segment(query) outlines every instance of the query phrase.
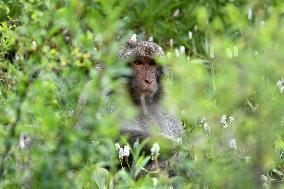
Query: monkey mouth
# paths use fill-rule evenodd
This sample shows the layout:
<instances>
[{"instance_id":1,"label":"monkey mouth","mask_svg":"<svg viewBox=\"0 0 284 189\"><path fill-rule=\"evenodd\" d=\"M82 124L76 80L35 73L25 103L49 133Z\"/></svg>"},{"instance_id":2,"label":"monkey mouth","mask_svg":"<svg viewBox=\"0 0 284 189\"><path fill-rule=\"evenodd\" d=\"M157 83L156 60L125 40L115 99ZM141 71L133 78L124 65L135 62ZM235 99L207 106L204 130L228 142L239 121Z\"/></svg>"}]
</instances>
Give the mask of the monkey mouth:
<instances>
[{"instance_id":1,"label":"monkey mouth","mask_svg":"<svg viewBox=\"0 0 284 189\"><path fill-rule=\"evenodd\" d=\"M154 94L156 92L154 90L150 89L144 89L143 91L142 89L142 94L147 95L145 96L150 96Z\"/></svg>"}]
</instances>

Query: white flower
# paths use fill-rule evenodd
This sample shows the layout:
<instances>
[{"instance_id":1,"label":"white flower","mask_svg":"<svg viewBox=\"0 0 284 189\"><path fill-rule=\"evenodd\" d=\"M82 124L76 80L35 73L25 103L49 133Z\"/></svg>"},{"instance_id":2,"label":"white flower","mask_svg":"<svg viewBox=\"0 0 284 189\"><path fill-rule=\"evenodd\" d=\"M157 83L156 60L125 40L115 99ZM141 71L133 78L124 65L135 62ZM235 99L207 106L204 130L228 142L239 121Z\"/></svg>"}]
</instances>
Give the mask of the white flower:
<instances>
[{"instance_id":1,"label":"white flower","mask_svg":"<svg viewBox=\"0 0 284 189\"><path fill-rule=\"evenodd\" d=\"M18 60L19 62L20 58L16 53L15 58L17 62Z\"/></svg>"},{"instance_id":2,"label":"white flower","mask_svg":"<svg viewBox=\"0 0 284 189\"><path fill-rule=\"evenodd\" d=\"M265 21L263 20L261 22L260 20L260 25L262 28L265 24Z\"/></svg>"},{"instance_id":3,"label":"white flower","mask_svg":"<svg viewBox=\"0 0 284 189\"><path fill-rule=\"evenodd\" d=\"M279 88L281 95L284 91L284 79L283 78L279 80L278 79L276 86Z\"/></svg>"},{"instance_id":4,"label":"white flower","mask_svg":"<svg viewBox=\"0 0 284 189\"><path fill-rule=\"evenodd\" d=\"M279 80L278 80L276 85L277 87L281 87L282 86L284 81L283 80L283 79Z\"/></svg>"},{"instance_id":5,"label":"white flower","mask_svg":"<svg viewBox=\"0 0 284 189\"><path fill-rule=\"evenodd\" d=\"M223 128L227 128L228 127L226 119L227 119L225 113L221 118L220 122L223 126Z\"/></svg>"},{"instance_id":6,"label":"white flower","mask_svg":"<svg viewBox=\"0 0 284 189\"><path fill-rule=\"evenodd\" d=\"M130 40L133 41L137 41L136 34L133 34Z\"/></svg>"},{"instance_id":7,"label":"white flower","mask_svg":"<svg viewBox=\"0 0 284 189\"><path fill-rule=\"evenodd\" d=\"M203 126L205 130L206 131L210 132L211 130L207 122L206 123L205 122Z\"/></svg>"},{"instance_id":8,"label":"white flower","mask_svg":"<svg viewBox=\"0 0 284 189\"><path fill-rule=\"evenodd\" d=\"M123 151L123 153L125 157L129 157L130 153L130 149L128 145L125 145Z\"/></svg>"},{"instance_id":9,"label":"white flower","mask_svg":"<svg viewBox=\"0 0 284 189\"><path fill-rule=\"evenodd\" d=\"M223 115L222 116L220 122L223 126L223 128L228 128L230 124L231 125L232 125L234 120L236 119L232 116L231 116L228 118L229 120L228 119L229 123L227 122L227 118L225 114Z\"/></svg>"},{"instance_id":10,"label":"white flower","mask_svg":"<svg viewBox=\"0 0 284 189\"><path fill-rule=\"evenodd\" d=\"M150 36L148 40L148 41L153 42L153 36Z\"/></svg>"},{"instance_id":11,"label":"white flower","mask_svg":"<svg viewBox=\"0 0 284 189\"><path fill-rule=\"evenodd\" d=\"M231 50L228 48L226 48L226 57L232 59L233 58L233 54Z\"/></svg>"},{"instance_id":12,"label":"white flower","mask_svg":"<svg viewBox=\"0 0 284 189\"><path fill-rule=\"evenodd\" d=\"M233 51L234 58L235 56L236 58L239 54L239 52L238 47L234 46Z\"/></svg>"},{"instance_id":13,"label":"white flower","mask_svg":"<svg viewBox=\"0 0 284 189\"><path fill-rule=\"evenodd\" d=\"M179 52L182 54L186 53L185 52L185 47L184 46L180 46L179 48Z\"/></svg>"},{"instance_id":14,"label":"white flower","mask_svg":"<svg viewBox=\"0 0 284 189\"><path fill-rule=\"evenodd\" d=\"M206 117L202 117L201 122L202 124L207 122Z\"/></svg>"},{"instance_id":15,"label":"white flower","mask_svg":"<svg viewBox=\"0 0 284 189\"><path fill-rule=\"evenodd\" d=\"M173 39L170 39L170 47L173 47Z\"/></svg>"},{"instance_id":16,"label":"white flower","mask_svg":"<svg viewBox=\"0 0 284 189\"><path fill-rule=\"evenodd\" d=\"M211 130L205 117L202 117L201 122L200 120L201 124L200 126L203 126L204 130L210 132Z\"/></svg>"},{"instance_id":17,"label":"white flower","mask_svg":"<svg viewBox=\"0 0 284 189\"><path fill-rule=\"evenodd\" d=\"M120 148L120 147L119 143L115 143L116 150L119 150Z\"/></svg>"},{"instance_id":18,"label":"white flower","mask_svg":"<svg viewBox=\"0 0 284 189\"><path fill-rule=\"evenodd\" d=\"M179 50L177 49L175 49L176 56L178 57L179 55Z\"/></svg>"},{"instance_id":19,"label":"white flower","mask_svg":"<svg viewBox=\"0 0 284 189\"><path fill-rule=\"evenodd\" d=\"M175 141L179 144L182 144L182 140L183 139L179 138Z\"/></svg>"},{"instance_id":20,"label":"white flower","mask_svg":"<svg viewBox=\"0 0 284 189\"><path fill-rule=\"evenodd\" d=\"M252 20L253 13L251 8L249 8L247 12L248 18L248 20Z\"/></svg>"},{"instance_id":21,"label":"white flower","mask_svg":"<svg viewBox=\"0 0 284 189\"><path fill-rule=\"evenodd\" d=\"M190 31L189 30L188 35L189 40L193 39L192 38L192 32Z\"/></svg>"},{"instance_id":22,"label":"white flower","mask_svg":"<svg viewBox=\"0 0 284 189\"><path fill-rule=\"evenodd\" d=\"M280 90L281 95L284 91L284 87L283 85L280 89Z\"/></svg>"},{"instance_id":23,"label":"white flower","mask_svg":"<svg viewBox=\"0 0 284 189\"><path fill-rule=\"evenodd\" d=\"M173 15L171 16L176 17L179 15L180 11L179 9L176 9L173 14Z\"/></svg>"},{"instance_id":24,"label":"white flower","mask_svg":"<svg viewBox=\"0 0 284 189\"><path fill-rule=\"evenodd\" d=\"M155 187L156 187L158 183L158 179L154 177L155 178L152 178L154 188Z\"/></svg>"},{"instance_id":25,"label":"white flower","mask_svg":"<svg viewBox=\"0 0 284 189\"><path fill-rule=\"evenodd\" d=\"M27 149L32 145L32 141L31 137L28 136L24 134L20 134L20 140L19 138L20 147L22 150Z\"/></svg>"},{"instance_id":26,"label":"white flower","mask_svg":"<svg viewBox=\"0 0 284 189\"><path fill-rule=\"evenodd\" d=\"M159 153L160 147L158 143L154 143L152 147L151 148L151 155L154 155Z\"/></svg>"},{"instance_id":27,"label":"white flower","mask_svg":"<svg viewBox=\"0 0 284 189\"><path fill-rule=\"evenodd\" d=\"M232 125L235 119L233 116L230 116L229 119L229 124Z\"/></svg>"},{"instance_id":28,"label":"white flower","mask_svg":"<svg viewBox=\"0 0 284 189\"><path fill-rule=\"evenodd\" d=\"M37 47L37 45L35 41L32 41L32 45L33 49L36 49Z\"/></svg>"},{"instance_id":29,"label":"white flower","mask_svg":"<svg viewBox=\"0 0 284 189\"><path fill-rule=\"evenodd\" d=\"M236 150L237 148L236 140L235 139L231 139L229 142L229 148Z\"/></svg>"},{"instance_id":30,"label":"white flower","mask_svg":"<svg viewBox=\"0 0 284 189\"><path fill-rule=\"evenodd\" d=\"M124 148L120 147L119 143L115 143L116 150L120 151L119 152L119 159L123 159L123 157L129 157L130 153L130 149L128 145L125 145Z\"/></svg>"},{"instance_id":31,"label":"white flower","mask_svg":"<svg viewBox=\"0 0 284 189\"><path fill-rule=\"evenodd\" d=\"M123 148L119 148L119 159L123 159L124 155L124 149Z\"/></svg>"}]
</instances>

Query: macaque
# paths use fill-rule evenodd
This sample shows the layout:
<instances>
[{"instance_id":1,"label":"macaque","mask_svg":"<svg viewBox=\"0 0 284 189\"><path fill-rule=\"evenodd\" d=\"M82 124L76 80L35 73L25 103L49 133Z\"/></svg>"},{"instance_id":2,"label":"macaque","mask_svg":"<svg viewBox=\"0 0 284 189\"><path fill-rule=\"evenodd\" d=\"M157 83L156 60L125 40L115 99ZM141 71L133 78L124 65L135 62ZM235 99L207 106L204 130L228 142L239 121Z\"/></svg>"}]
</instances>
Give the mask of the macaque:
<instances>
[{"instance_id":1,"label":"macaque","mask_svg":"<svg viewBox=\"0 0 284 189\"><path fill-rule=\"evenodd\" d=\"M139 115L133 120L129 120L123 123L120 129L120 134L128 136L128 141L131 146L138 139L140 141L147 138L162 138L175 143L181 136L183 130L182 123L175 117L164 110L160 103L163 92L162 90L161 79L163 75L163 67L154 60L158 57L163 56L164 53L162 48L158 45L149 41L138 41L135 39L131 39L126 44L124 48L120 51L118 56L121 61L130 60L128 65L132 69L133 73L128 82L128 89L130 97L133 103L139 111ZM150 162L146 167L149 171L157 168ZM164 169L167 160L158 162L160 168ZM171 151L166 153L172 153L171 156L177 156L173 149ZM169 176L174 176L169 171ZM168 148L172 148L171 144L169 144Z\"/></svg>"}]
</instances>

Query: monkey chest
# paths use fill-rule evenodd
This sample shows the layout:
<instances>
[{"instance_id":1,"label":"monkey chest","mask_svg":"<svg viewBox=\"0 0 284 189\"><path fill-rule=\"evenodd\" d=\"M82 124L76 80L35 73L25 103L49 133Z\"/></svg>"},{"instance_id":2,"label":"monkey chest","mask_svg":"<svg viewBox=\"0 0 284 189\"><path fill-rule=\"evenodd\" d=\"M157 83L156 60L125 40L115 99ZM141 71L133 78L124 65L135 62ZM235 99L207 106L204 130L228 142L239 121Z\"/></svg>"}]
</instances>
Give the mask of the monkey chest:
<instances>
[{"instance_id":1,"label":"monkey chest","mask_svg":"<svg viewBox=\"0 0 284 189\"><path fill-rule=\"evenodd\" d=\"M182 130L182 125L180 121L173 116L169 114L164 113L160 113L158 114L147 115L139 116L135 121L135 127L140 130L155 134L161 134L167 136L176 138L180 137Z\"/></svg>"}]
</instances>

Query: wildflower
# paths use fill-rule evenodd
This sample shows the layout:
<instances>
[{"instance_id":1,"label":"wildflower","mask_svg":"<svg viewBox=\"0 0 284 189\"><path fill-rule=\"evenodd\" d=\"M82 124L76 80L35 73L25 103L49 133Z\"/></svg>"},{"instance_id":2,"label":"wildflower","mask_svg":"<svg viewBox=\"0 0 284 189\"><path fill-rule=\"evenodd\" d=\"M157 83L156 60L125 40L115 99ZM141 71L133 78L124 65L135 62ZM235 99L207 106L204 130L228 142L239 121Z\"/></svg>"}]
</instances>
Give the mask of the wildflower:
<instances>
[{"instance_id":1,"label":"wildflower","mask_svg":"<svg viewBox=\"0 0 284 189\"><path fill-rule=\"evenodd\" d=\"M15 58L15 60L18 61L20 60L19 54L18 56L16 53Z\"/></svg>"},{"instance_id":2,"label":"wildflower","mask_svg":"<svg viewBox=\"0 0 284 189\"><path fill-rule=\"evenodd\" d=\"M203 126L205 130L206 131L210 132L211 131L210 126L209 128L207 121L206 124L205 122Z\"/></svg>"},{"instance_id":3,"label":"wildflower","mask_svg":"<svg viewBox=\"0 0 284 189\"><path fill-rule=\"evenodd\" d=\"M235 139L231 139L229 142L229 148L236 150L237 148L236 140Z\"/></svg>"},{"instance_id":4,"label":"wildflower","mask_svg":"<svg viewBox=\"0 0 284 189\"><path fill-rule=\"evenodd\" d=\"M185 52L185 47L184 46L180 46L179 48L179 52L182 54L186 53Z\"/></svg>"},{"instance_id":5,"label":"wildflower","mask_svg":"<svg viewBox=\"0 0 284 189\"><path fill-rule=\"evenodd\" d=\"M35 41L32 41L32 45L33 49L36 49L37 47L37 45Z\"/></svg>"},{"instance_id":6,"label":"wildflower","mask_svg":"<svg viewBox=\"0 0 284 189\"><path fill-rule=\"evenodd\" d=\"M173 39L170 39L170 47L173 47Z\"/></svg>"},{"instance_id":7,"label":"wildflower","mask_svg":"<svg viewBox=\"0 0 284 189\"><path fill-rule=\"evenodd\" d=\"M119 148L119 159L123 159L124 155L124 151L123 148Z\"/></svg>"},{"instance_id":8,"label":"wildflower","mask_svg":"<svg viewBox=\"0 0 284 189\"><path fill-rule=\"evenodd\" d=\"M148 40L148 41L153 42L153 36L150 36Z\"/></svg>"},{"instance_id":9,"label":"wildflower","mask_svg":"<svg viewBox=\"0 0 284 189\"><path fill-rule=\"evenodd\" d=\"M156 187L158 183L158 179L154 177L155 178L152 178L154 188L155 187Z\"/></svg>"},{"instance_id":10,"label":"wildflower","mask_svg":"<svg viewBox=\"0 0 284 189\"><path fill-rule=\"evenodd\" d=\"M119 143L115 143L115 147L117 151L118 149L119 153L119 159L123 159L123 157L129 157L130 153L130 149L128 145L125 145L124 148L120 147L120 144Z\"/></svg>"},{"instance_id":11,"label":"wildflower","mask_svg":"<svg viewBox=\"0 0 284 189\"><path fill-rule=\"evenodd\" d=\"M265 23L265 21L263 20L261 21L260 22L260 26L263 27L264 27Z\"/></svg>"},{"instance_id":12,"label":"wildflower","mask_svg":"<svg viewBox=\"0 0 284 189\"><path fill-rule=\"evenodd\" d=\"M177 49L175 49L176 56L178 57L180 54L179 55L179 50Z\"/></svg>"},{"instance_id":13,"label":"wildflower","mask_svg":"<svg viewBox=\"0 0 284 189\"><path fill-rule=\"evenodd\" d=\"M175 141L179 144L182 144L182 140L183 139L179 138Z\"/></svg>"},{"instance_id":14,"label":"wildflower","mask_svg":"<svg viewBox=\"0 0 284 189\"><path fill-rule=\"evenodd\" d=\"M205 117L202 117L201 122L202 124L206 122L207 122L207 121Z\"/></svg>"},{"instance_id":15,"label":"wildflower","mask_svg":"<svg viewBox=\"0 0 284 189\"><path fill-rule=\"evenodd\" d=\"M276 86L279 88L281 95L284 91L284 79L283 78L279 80L278 79Z\"/></svg>"},{"instance_id":16,"label":"wildflower","mask_svg":"<svg viewBox=\"0 0 284 189\"><path fill-rule=\"evenodd\" d=\"M220 122L223 126L223 128L227 128L228 126L226 119L227 119L225 113L221 118Z\"/></svg>"},{"instance_id":17,"label":"wildflower","mask_svg":"<svg viewBox=\"0 0 284 189\"><path fill-rule=\"evenodd\" d=\"M190 31L189 30L188 35L189 40L193 39L192 38L192 32Z\"/></svg>"},{"instance_id":18,"label":"wildflower","mask_svg":"<svg viewBox=\"0 0 284 189\"><path fill-rule=\"evenodd\" d=\"M152 147L151 148L151 155L157 155L159 153L160 147L158 143L154 143Z\"/></svg>"},{"instance_id":19,"label":"wildflower","mask_svg":"<svg viewBox=\"0 0 284 189\"><path fill-rule=\"evenodd\" d=\"M28 136L24 134L20 134L19 145L20 143L20 148L24 150L24 149L28 149L32 144L32 140L31 137Z\"/></svg>"},{"instance_id":20,"label":"wildflower","mask_svg":"<svg viewBox=\"0 0 284 189\"><path fill-rule=\"evenodd\" d=\"M236 57L239 55L238 48L239 47L234 46L233 51L233 56Z\"/></svg>"},{"instance_id":21,"label":"wildflower","mask_svg":"<svg viewBox=\"0 0 284 189\"><path fill-rule=\"evenodd\" d=\"M227 123L227 118L225 114L223 115L222 116L220 122L223 126L223 128L226 128L230 126L228 125L232 125L235 119L233 116L230 116L228 121Z\"/></svg>"},{"instance_id":22,"label":"wildflower","mask_svg":"<svg viewBox=\"0 0 284 189\"><path fill-rule=\"evenodd\" d=\"M201 122L201 126L203 126L204 130L210 132L211 130L205 117L202 117Z\"/></svg>"},{"instance_id":23,"label":"wildflower","mask_svg":"<svg viewBox=\"0 0 284 189\"><path fill-rule=\"evenodd\" d=\"M226 48L226 57L231 59L232 57L233 59L233 54L231 50L228 48Z\"/></svg>"},{"instance_id":24,"label":"wildflower","mask_svg":"<svg viewBox=\"0 0 284 189\"><path fill-rule=\"evenodd\" d=\"M179 9L176 9L173 14L173 15L171 16L176 17L179 15L180 11Z\"/></svg>"},{"instance_id":25,"label":"wildflower","mask_svg":"<svg viewBox=\"0 0 284 189\"><path fill-rule=\"evenodd\" d=\"M230 116L229 119L230 124L232 124L235 119L233 116Z\"/></svg>"},{"instance_id":26,"label":"wildflower","mask_svg":"<svg viewBox=\"0 0 284 189\"><path fill-rule=\"evenodd\" d=\"M130 153L130 149L128 145L125 145L123 151L123 153L125 157L129 157Z\"/></svg>"},{"instance_id":27,"label":"wildflower","mask_svg":"<svg viewBox=\"0 0 284 189\"><path fill-rule=\"evenodd\" d=\"M115 143L116 150L119 150L120 148L120 147L119 143Z\"/></svg>"},{"instance_id":28,"label":"wildflower","mask_svg":"<svg viewBox=\"0 0 284 189\"><path fill-rule=\"evenodd\" d=\"M248 20L252 20L253 13L251 8L249 8L247 13L248 17Z\"/></svg>"},{"instance_id":29,"label":"wildflower","mask_svg":"<svg viewBox=\"0 0 284 189\"><path fill-rule=\"evenodd\" d=\"M134 34L133 34L130 40L133 41L137 41L137 37L136 36L138 35Z\"/></svg>"}]
</instances>

